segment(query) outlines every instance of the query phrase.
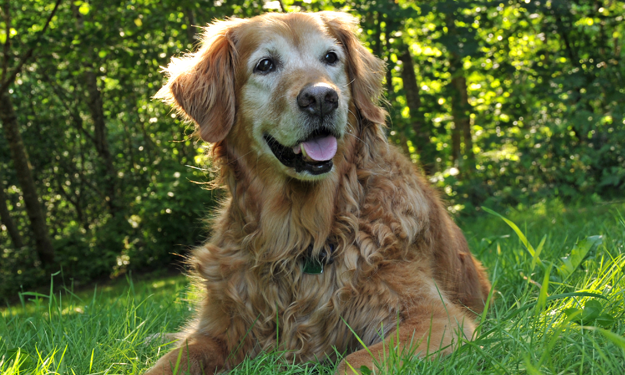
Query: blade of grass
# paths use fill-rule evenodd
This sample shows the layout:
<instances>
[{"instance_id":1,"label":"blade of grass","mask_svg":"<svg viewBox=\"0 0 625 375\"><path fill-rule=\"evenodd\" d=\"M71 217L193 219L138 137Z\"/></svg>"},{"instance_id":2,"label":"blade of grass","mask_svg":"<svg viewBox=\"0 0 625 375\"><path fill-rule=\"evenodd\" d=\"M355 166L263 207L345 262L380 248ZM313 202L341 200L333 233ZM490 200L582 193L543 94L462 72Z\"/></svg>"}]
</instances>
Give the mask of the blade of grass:
<instances>
[{"instance_id":1,"label":"blade of grass","mask_svg":"<svg viewBox=\"0 0 625 375\"><path fill-rule=\"evenodd\" d=\"M369 354L373 359L373 355L370 350L367 346L361 339L359 336L351 327L345 320L342 316L341 319L344 322L348 328L356 338L357 340Z\"/></svg>"},{"instance_id":2,"label":"blade of grass","mask_svg":"<svg viewBox=\"0 0 625 375\"><path fill-rule=\"evenodd\" d=\"M89 373L93 372L92 371L93 361L95 348L93 348L92 351L90 361L89 369Z\"/></svg>"},{"instance_id":3,"label":"blade of grass","mask_svg":"<svg viewBox=\"0 0 625 375\"><path fill-rule=\"evenodd\" d=\"M606 338L614 344L616 345L625 351L625 337L619 335L612 332L608 330L596 327L588 326L581 327L587 330L594 330L598 331Z\"/></svg>"},{"instance_id":4,"label":"blade of grass","mask_svg":"<svg viewBox=\"0 0 625 375\"><path fill-rule=\"evenodd\" d=\"M528 356L526 356L525 359L525 364L527 371L528 374L533 375L543 375L543 374L539 369L532 365L530 360Z\"/></svg>"},{"instance_id":5,"label":"blade of grass","mask_svg":"<svg viewBox=\"0 0 625 375\"><path fill-rule=\"evenodd\" d=\"M606 297L600 294L587 292L573 292L569 293L565 293L556 295L548 296L545 301L551 301L564 298L571 297L593 297L608 300ZM502 319L506 320L510 319L515 316L521 312L531 308L535 306L537 302L533 302L522 306L517 309L511 311L509 314L502 318Z\"/></svg>"},{"instance_id":6,"label":"blade of grass","mask_svg":"<svg viewBox=\"0 0 625 375\"><path fill-rule=\"evenodd\" d=\"M495 280L492 285L486 300L484 309L481 315L480 324L481 325L485 322L490 306L490 304L492 300L495 289L496 284Z\"/></svg>"},{"instance_id":7,"label":"blade of grass","mask_svg":"<svg viewBox=\"0 0 625 375\"><path fill-rule=\"evenodd\" d=\"M173 371L173 375L177 375L178 373L178 371L181 360L182 355L183 347L180 347L175 366ZM188 342L187 344L187 351L188 349Z\"/></svg>"},{"instance_id":8,"label":"blade of grass","mask_svg":"<svg viewBox=\"0 0 625 375\"><path fill-rule=\"evenodd\" d=\"M537 315L541 314L544 310L546 305L548 294L549 279L550 273L553 265L551 262L547 269L543 278L543 282L540 290L538 299L536 307L536 313Z\"/></svg>"},{"instance_id":9,"label":"blade of grass","mask_svg":"<svg viewBox=\"0 0 625 375\"><path fill-rule=\"evenodd\" d=\"M538 261L539 263L540 259L540 255L541 253L547 237L547 235L544 235L541 241L535 251L535 255L532 259L531 268L530 272L533 272Z\"/></svg>"},{"instance_id":10,"label":"blade of grass","mask_svg":"<svg viewBox=\"0 0 625 375\"><path fill-rule=\"evenodd\" d=\"M532 257L534 262L540 265L543 264L537 256L535 250L526 237L516 224L498 213L486 207L482 206L483 210L488 213L496 216L500 218L513 229Z\"/></svg>"}]
</instances>

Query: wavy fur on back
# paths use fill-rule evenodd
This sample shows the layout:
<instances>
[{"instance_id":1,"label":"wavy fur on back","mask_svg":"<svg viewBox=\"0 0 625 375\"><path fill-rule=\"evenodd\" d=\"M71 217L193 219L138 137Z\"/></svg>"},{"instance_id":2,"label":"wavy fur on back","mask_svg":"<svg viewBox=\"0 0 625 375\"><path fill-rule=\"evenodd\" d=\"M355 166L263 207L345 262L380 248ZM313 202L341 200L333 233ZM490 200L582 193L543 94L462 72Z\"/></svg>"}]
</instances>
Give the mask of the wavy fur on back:
<instances>
[{"instance_id":1,"label":"wavy fur on back","mask_svg":"<svg viewBox=\"0 0 625 375\"><path fill-rule=\"evenodd\" d=\"M251 19L216 22L207 29L204 46L196 53L172 62L168 69L169 81L157 96L166 99L197 124L201 137L213 143L214 162L220 169L220 181L229 194L212 221L212 238L193 252L191 263L206 293L195 318L181 335L183 351L192 374L232 369L246 356L273 349L286 350L286 357L300 362L335 357L336 351L350 354L336 371L344 373L346 360L355 368L373 363L370 355L362 350L350 327L376 355L382 356L383 341L395 334L406 347L412 339L424 341L413 346L417 352L452 350L459 334L472 338L474 313L481 312L491 287L482 266L471 254L462 233L449 217L436 191L430 187L418 168L386 140L383 124L386 114L378 105L384 71L383 63L368 52L354 34L355 19L343 13L325 12L318 14L269 14ZM279 173L270 159L249 149L254 142L246 119L256 115L240 101L247 77L240 67L260 38L263 28L281 28L296 35L299 27L317 28L337 39L346 51L351 95L347 132L340 142L332 173L318 181L301 181ZM314 256L330 243L334 245L333 261L320 276L302 273L302 259L312 243ZM163 357L149 374L169 374L179 350Z\"/></svg>"}]
</instances>

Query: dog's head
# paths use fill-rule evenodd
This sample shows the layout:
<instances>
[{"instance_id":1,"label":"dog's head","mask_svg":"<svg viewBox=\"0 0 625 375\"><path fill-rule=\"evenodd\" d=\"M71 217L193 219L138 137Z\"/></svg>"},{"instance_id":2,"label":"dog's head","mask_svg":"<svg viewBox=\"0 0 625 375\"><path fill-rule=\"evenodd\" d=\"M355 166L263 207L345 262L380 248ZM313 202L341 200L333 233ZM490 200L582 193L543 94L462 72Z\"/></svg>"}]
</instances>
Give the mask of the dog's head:
<instances>
[{"instance_id":1,"label":"dog's head","mask_svg":"<svg viewBox=\"0 0 625 375\"><path fill-rule=\"evenodd\" d=\"M349 132L353 132L356 122L384 123L386 113L378 104L384 70L384 63L373 56L359 41L355 34L356 19L347 14L335 12L316 13L268 14L247 20L234 19L216 22L206 27L200 50L173 60L165 70L170 79L156 96L171 103L197 126L198 133L205 141L214 143L225 141L237 145L239 155L250 153L254 159L269 163L288 176L303 180L316 180L331 173L334 164L344 159L340 154L344 151L344 139Z\"/></svg>"}]
</instances>

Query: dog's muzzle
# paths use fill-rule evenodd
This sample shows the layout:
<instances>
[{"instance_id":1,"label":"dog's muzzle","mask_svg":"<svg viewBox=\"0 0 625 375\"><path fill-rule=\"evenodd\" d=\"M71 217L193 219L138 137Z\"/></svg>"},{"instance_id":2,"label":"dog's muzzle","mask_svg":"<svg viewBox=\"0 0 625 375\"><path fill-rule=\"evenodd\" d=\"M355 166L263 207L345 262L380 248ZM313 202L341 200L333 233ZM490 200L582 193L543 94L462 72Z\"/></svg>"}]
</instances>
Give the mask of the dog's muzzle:
<instances>
[{"instance_id":1,"label":"dog's muzzle","mask_svg":"<svg viewBox=\"0 0 625 375\"><path fill-rule=\"evenodd\" d=\"M305 127L313 129L310 134L292 146L283 145L270 135L265 133L264 138L275 156L284 165L294 169L299 173L306 171L312 175L320 175L331 171L333 164L332 159L335 155L337 150L337 140L338 136L333 130L336 111L339 101L339 95L333 86L322 82L307 84L299 93L296 100L297 106L304 116Z\"/></svg>"},{"instance_id":2,"label":"dog's muzzle","mask_svg":"<svg viewBox=\"0 0 625 375\"><path fill-rule=\"evenodd\" d=\"M314 131L304 139L300 141L294 146L289 147L281 144L269 134L265 134L264 138L274 155L281 163L287 167L294 168L296 172L300 173L306 171L313 175L320 175L331 171L333 164L332 159L336 153L338 136L328 129L322 128Z\"/></svg>"}]
</instances>

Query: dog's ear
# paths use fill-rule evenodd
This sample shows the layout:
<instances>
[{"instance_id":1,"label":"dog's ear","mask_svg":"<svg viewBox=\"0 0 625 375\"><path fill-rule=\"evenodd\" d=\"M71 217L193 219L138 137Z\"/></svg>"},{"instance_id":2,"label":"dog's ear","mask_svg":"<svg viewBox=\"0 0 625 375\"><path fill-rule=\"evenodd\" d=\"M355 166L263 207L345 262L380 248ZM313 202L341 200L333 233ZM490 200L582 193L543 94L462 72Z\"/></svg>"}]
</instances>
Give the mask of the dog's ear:
<instances>
[{"instance_id":1,"label":"dog's ear","mask_svg":"<svg viewBox=\"0 0 625 375\"><path fill-rule=\"evenodd\" d=\"M180 58L172 58L171 63L163 70L168 77L168 81L155 96L174 106L182 115L196 124L196 131L203 140L212 143L222 141L227 135L235 122L235 66L236 52L232 38L232 29L244 21L233 19L227 21L218 21L205 28L201 48Z\"/></svg>"},{"instance_id":2,"label":"dog's ear","mask_svg":"<svg viewBox=\"0 0 625 375\"><path fill-rule=\"evenodd\" d=\"M347 56L347 69L352 88L352 94L355 105L363 117L375 123L384 124L387 112L378 105L383 88L382 83L385 73L385 63L376 57L364 47L356 35L357 19L349 14L337 12L321 12L320 15L330 32L342 44Z\"/></svg>"}]
</instances>

